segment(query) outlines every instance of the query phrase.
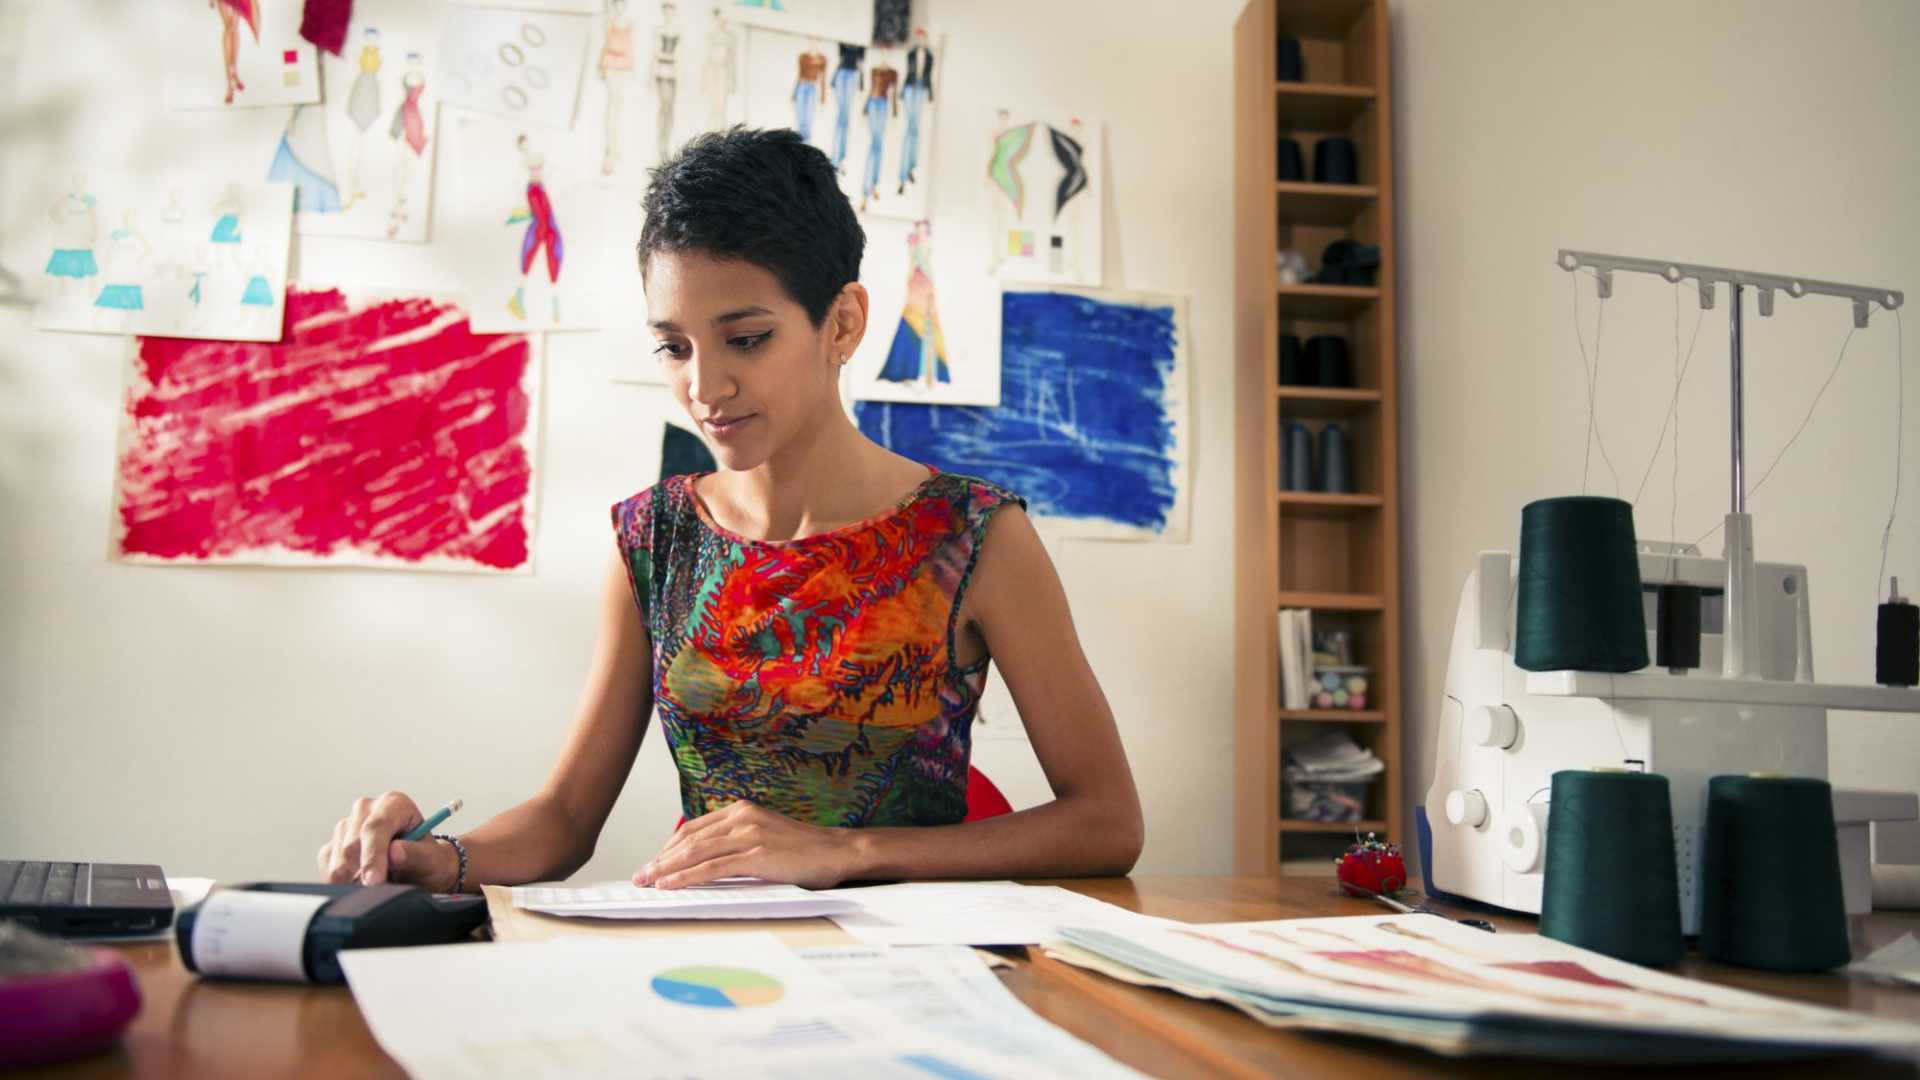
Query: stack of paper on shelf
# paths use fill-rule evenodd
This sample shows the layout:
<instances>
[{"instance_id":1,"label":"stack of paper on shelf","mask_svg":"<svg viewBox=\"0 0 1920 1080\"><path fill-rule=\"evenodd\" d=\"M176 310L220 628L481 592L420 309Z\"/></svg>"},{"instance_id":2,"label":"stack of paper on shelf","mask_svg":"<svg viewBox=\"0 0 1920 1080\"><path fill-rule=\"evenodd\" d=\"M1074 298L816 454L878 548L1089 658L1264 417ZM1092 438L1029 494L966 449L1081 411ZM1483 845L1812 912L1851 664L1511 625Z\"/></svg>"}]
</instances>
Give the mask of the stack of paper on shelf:
<instances>
[{"instance_id":1,"label":"stack of paper on shelf","mask_svg":"<svg viewBox=\"0 0 1920 1080\"><path fill-rule=\"evenodd\" d=\"M1291 782L1351 782L1368 780L1385 771L1385 764L1370 750L1359 746L1347 732L1336 730L1288 748L1285 758L1284 777Z\"/></svg>"},{"instance_id":2,"label":"stack of paper on shelf","mask_svg":"<svg viewBox=\"0 0 1920 1080\"><path fill-rule=\"evenodd\" d=\"M1058 959L1135 984L1157 986L1230 1005L1272 1026L1338 1032L1394 1040L1449 1055L1498 1054L1571 1061L1655 1063L1729 1062L1920 1046L1920 1026L1794 1003L1664 974L1531 934L1490 934L1433 916L1413 915L1198 925L1130 931L1069 929L1045 951Z\"/></svg>"}]
</instances>

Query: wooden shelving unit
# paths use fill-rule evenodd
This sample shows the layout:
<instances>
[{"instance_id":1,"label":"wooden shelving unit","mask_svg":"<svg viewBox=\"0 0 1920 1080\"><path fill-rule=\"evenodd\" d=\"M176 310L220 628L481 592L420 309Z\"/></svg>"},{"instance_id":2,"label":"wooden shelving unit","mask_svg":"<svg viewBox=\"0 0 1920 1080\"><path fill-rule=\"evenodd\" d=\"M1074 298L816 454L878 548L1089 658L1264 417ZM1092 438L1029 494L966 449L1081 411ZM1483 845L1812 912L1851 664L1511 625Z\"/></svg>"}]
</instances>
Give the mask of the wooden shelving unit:
<instances>
[{"instance_id":1,"label":"wooden shelving unit","mask_svg":"<svg viewBox=\"0 0 1920 1080\"><path fill-rule=\"evenodd\" d=\"M1401 606L1398 549L1396 274L1391 86L1387 0L1250 0L1235 26L1236 584L1235 864L1242 874L1326 873L1357 830L1409 841L1401 804ZM1326 823L1283 818L1282 757L1289 744L1322 734L1341 727L1387 762L1360 823ZM1280 608L1312 608L1316 629L1335 624L1351 630L1358 661L1372 668L1367 710L1281 709L1277 617ZM1281 431L1297 421L1315 430L1333 421L1345 425L1357 494L1281 490ZM1316 266L1326 245L1342 238L1380 246L1383 264L1373 287L1278 283L1276 253L1297 248ZM1282 386L1278 379L1279 337L1339 334L1348 339L1353 387ZM1278 180L1278 139L1294 138L1311 161L1317 141L1329 135L1347 135L1358 146L1359 183L1348 185ZM1301 41L1306 81L1278 82L1275 59L1282 36Z\"/></svg>"}]
</instances>

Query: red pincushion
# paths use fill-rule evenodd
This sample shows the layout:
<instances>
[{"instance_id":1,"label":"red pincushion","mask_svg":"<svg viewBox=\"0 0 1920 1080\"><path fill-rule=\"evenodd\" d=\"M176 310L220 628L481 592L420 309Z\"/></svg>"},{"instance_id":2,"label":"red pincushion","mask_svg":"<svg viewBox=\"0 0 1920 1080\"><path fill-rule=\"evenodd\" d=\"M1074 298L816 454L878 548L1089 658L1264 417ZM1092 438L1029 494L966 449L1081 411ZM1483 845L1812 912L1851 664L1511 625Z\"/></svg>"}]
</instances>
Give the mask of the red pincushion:
<instances>
[{"instance_id":1,"label":"red pincushion","mask_svg":"<svg viewBox=\"0 0 1920 1080\"><path fill-rule=\"evenodd\" d=\"M1407 886L1407 874L1404 859L1397 845L1377 839L1369 833L1365 841L1351 845L1336 861L1336 876L1344 891L1351 895L1360 895L1355 888L1382 895L1390 895Z\"/></svg>"}]
</instances>

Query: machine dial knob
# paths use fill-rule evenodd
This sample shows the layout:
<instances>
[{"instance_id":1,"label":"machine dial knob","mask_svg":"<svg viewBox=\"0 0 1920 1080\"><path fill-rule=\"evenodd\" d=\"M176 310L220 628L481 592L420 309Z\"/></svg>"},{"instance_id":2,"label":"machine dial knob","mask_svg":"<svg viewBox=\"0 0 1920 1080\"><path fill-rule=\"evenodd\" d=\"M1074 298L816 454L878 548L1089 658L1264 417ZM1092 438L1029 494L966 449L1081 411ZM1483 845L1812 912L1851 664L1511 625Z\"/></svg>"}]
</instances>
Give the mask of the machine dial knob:
<instances>
[{"instance_id":1,"label":"machine dial knob","mask_svg":"<svg viewBox=\"0 0 1920 1080\"><path fill-rule=\"evenodd\" d=\"M1476 745L1505 749L1511 747L1518 741L1519 725L1516 713L1507 705L1480 706L1472 712L1469 722L1469 735Z\"/></svg>"},{"instance_id":2,"label":"machine dial knob","mask_svg":"<svg viewBox=\"0 0 1920 1080\"><path fill-rule=\"evenodd\" d=\"M1478 829L1486 823L1488 816L1487 802L1479 790L1456 790L1449 793L1445 802L1445 811L1449 822L1455 825Z\"/></svg>"}]
</instances>

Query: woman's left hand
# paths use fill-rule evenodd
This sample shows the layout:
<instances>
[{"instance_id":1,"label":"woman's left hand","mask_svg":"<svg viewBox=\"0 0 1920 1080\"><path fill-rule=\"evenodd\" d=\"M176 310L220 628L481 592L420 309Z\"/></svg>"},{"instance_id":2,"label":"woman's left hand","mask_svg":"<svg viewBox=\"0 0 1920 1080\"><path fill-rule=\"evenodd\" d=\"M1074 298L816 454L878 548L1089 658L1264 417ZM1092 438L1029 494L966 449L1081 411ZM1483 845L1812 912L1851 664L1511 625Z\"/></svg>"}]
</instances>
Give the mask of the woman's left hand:
<instances>
[{"instance_id":1,"label":"woman's left hand","mask_svg":"<svg viewBox=\"0 0 1920 1080\"><path fill-rule=\"evenodd\" d=\"M851 876L852 830L805 824L743 800L685 823L651 861L634 874L633 884L668 889L704 884L723 878L743 876L812 889L833 888Z\"/></svg>"}]
</instances>

